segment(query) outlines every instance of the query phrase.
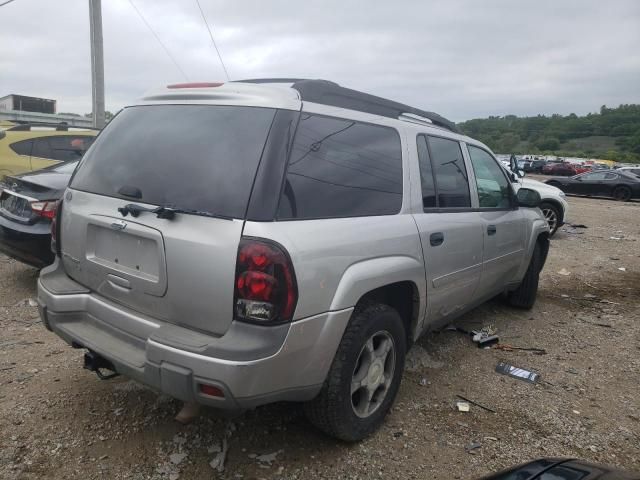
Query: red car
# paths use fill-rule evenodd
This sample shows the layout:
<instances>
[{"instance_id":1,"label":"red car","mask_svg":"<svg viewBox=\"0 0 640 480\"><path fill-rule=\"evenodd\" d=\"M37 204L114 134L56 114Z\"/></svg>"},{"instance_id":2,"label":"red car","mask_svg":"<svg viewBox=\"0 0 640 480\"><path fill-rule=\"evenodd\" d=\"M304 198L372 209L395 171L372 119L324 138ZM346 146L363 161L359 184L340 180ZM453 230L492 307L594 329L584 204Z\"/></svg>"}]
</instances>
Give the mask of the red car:
<instances>
[{"instance_id":1,"label":"red car","mask_svg":"<svg viewBox=\"0 0 640 480\"><path fill-rule=\"evenodd\" d=\"M542 173L546 175L563 176L573 176L577 174L576 169L574 166L568 163L549 163L542 168Z\"/></svg>"},{"instance_id":2,"label":"red car","mask_svg":"<svg viewBox=\"0 0 640 480\"><path fill-rule=\"evenodd\" d=\"M591 166L585 165L573 165L574 169L576 170L576 174L586 173L591 171L592 170Z\"/></svg>"}]
</instances>

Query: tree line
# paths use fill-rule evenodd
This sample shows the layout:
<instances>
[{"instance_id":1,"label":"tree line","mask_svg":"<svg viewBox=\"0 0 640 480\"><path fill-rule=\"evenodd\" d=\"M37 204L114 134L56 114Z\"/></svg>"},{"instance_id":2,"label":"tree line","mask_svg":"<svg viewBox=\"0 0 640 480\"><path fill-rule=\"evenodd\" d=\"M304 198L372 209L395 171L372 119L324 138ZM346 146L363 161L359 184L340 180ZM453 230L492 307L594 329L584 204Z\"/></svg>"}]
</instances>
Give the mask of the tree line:
<instances>
[{"instance_id":1,"label":"tree line","mask_svg":"<svg viewBox=\"0 0 640 480\"><path fill-rule=\"evenodd\" d=\"M578 116L574 113L564 116L557 114L549 116L520 117L509 115L502 117L494 116L484 119L474 119L457 124L464 133L485 143L496 153L539 154L607 159L623 162L640 162L640 105L626 104L611 109L603 105L598 113L590 113L584 116Z\"/></svg>"}]
</instances>

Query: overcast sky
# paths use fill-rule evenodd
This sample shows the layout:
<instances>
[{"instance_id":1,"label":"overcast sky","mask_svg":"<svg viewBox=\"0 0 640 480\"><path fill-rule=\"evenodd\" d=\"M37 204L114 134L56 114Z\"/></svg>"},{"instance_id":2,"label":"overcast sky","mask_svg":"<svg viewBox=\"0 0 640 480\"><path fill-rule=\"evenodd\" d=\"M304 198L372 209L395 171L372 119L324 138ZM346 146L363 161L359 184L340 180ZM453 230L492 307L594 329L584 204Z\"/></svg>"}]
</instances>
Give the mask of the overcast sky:
<instances>
[{"instance_id":1,"label":"overcast sky","mask_svg":"<svg viewBox=\"0 0 640 480\"><path fill-rule=\"evenodd\" d=\"M420 1L234 1L200 0L231 78L292 77L330 79L347 86L437 112L456 121L493 115L524 115L597 111L602 104L640 103L640 0ZM56 99L59 112L85 113L91 111L91 89L88 0L16 0L0 8L0 96L13 93ZM186 80L127 0L102 0L107 110L115 111L142 95L150 87ZM224 80L224 73L213 49L195 0L133 0L190 80Z\"/></svg>"}]
</instances>

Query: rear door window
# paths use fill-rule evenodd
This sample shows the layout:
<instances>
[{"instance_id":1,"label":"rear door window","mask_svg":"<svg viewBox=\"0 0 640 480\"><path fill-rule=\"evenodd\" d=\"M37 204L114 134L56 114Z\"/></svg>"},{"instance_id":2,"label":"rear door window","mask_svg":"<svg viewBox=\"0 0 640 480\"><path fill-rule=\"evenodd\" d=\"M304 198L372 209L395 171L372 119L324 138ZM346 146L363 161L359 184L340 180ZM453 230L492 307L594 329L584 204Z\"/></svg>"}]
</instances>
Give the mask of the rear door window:
<instances>
[{"instance_id":1,"label":"rear door window","mask_svg":"<svg viewBox=\"0 0 640 480\"><path fill-rule=\"evenodd\" d=\"M443 208L470 208L471 204L467 172L464 162L460 145L458 141L438 137L428 136L428 143L437 187L438 207Z\"/></svg>"},{"instance_id":2,"label":"rear door window","mask_svg":"<svg viewBox=\"0 0 640 480\"><path fill-rule=\"evenodd\" d=\"M53 159L63 161L70 161L79 160L87 149L92 137L60 136L53 136L48 138L52 156Z\"/></svg>"},{"instance_id":3,"label":"rear door window","mask_svg":"<svg viewBox=\"0 0 640 480\"><path fill-rule=\"evenodd\" d=\"M41 158L52 159L53 155L49 142L48 138L44 137L38 138L33 140L33 145L32 156Z\"/></svg>"},{"instance_id":4,"label":"rear door window","mask_svg":"<svg viewBox=\"0 0 640 480\"><path fill-rule=\"evenodd\" d=\"M262 151L275 113L274 109L250 107L195 105L152 105L126 108L111 121L96 140L93 148L84 158L72 181L71 187L88 192L140 202L174 207L243 218Z\"/></svg>"},{"instance_id":5,"label":"rear door window","mask_svg":"<svg viewBox=\"0 0 640 480\"><path fill-rule=\"evenodd\" d=\"M305 219L384 215L397 214L401 208L403 187L401 142L397 131L392 128L342 119L310 114L302 112L289 162L285 184L278 211L278 219Z\"/></svg>"}]
</instances>

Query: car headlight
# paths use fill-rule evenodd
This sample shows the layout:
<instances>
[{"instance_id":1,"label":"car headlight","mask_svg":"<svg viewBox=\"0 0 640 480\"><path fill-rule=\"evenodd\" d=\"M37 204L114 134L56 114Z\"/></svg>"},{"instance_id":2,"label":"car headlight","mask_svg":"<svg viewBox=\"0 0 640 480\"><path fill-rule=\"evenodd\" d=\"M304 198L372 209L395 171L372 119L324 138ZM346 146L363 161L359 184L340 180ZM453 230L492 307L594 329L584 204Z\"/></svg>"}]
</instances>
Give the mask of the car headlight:
<instances>
[{"instance_id":1,"label":"car headlight","mask_svg":"<svg viewBox=\"0 0 640 480\"><path fill-rule=\"evenodd\" d=\"M566 196L565 192L561 191L559 191L558 194L559 196L564 197Z\"/></svg>"}]
</instances>

